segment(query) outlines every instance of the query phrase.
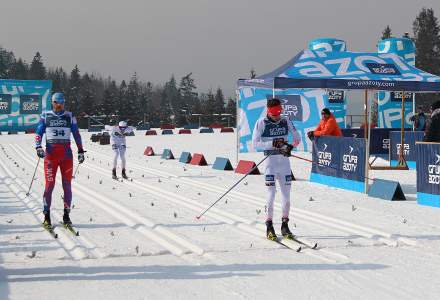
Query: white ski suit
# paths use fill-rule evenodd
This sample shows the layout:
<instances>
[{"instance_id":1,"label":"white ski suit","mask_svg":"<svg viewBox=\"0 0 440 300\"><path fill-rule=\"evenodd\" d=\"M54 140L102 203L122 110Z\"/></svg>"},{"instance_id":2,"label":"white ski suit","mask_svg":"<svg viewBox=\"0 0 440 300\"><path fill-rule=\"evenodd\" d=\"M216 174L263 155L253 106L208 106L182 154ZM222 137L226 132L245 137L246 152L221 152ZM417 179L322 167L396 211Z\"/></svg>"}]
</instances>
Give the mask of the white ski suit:
<instances>
[{"instance_id":1,"label":"white ski suit","mask_svg":"<svg viewBox=\"0 0 440 300\"><path fill-rule=\"evenodd\" d=\"M110 141L114 154L113 165L113 169L117 169L117 162L118 156L120 156L122 169L125 169L126 165L125 153L126 151L126 135L127 135L134 131L132 126L125 127L113 126L106 125L105 130L110 132Z\"/></svg>"},{"instance_id":2,"label":"white ski suit","mask_svg":"<svg viewBox=\"0 0 440 300\"><path fill-rule=\"evenodd\" d=\"M273 220L273 208L276 190L275 182L277 178L280 188L281 194L282 218L288 218L290 209L290 195L292 175L289 158L282 155L279 150L273 147L273 139L282 139L287 142L289 133L292 135L292 145L296 145L300 142L300 137L292 122L285 117L281 117L279 121L275 122L267 117L258 119L254 128L252 141L255 150L260 151L264 151L264 155L270 155L265 162L265 182L267 189L267 202L266 206L267 220Z\"/></svg>"}]
</instances>

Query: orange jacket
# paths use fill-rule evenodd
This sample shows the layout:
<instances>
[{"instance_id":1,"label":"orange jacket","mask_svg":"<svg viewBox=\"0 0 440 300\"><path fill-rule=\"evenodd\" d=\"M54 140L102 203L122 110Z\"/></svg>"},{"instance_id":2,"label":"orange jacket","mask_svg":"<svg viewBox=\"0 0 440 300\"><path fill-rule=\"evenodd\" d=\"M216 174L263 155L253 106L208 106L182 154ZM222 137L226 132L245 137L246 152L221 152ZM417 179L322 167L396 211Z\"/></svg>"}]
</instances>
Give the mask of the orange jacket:
<instances>
[{"instance_id":1,"label":"orange jacket","mask_svg":"<svg viewBox=\"0 0 440 300\"><path fill-rule=\"evenodd\" d=\"M323 135L332 136L343 136L342 132L337 123L335 118L332 113L329 118L327 120L323 119L322 118L318 126L315 130L314 132L314 136L325 136Z\"/></svg>"}]
</instances>

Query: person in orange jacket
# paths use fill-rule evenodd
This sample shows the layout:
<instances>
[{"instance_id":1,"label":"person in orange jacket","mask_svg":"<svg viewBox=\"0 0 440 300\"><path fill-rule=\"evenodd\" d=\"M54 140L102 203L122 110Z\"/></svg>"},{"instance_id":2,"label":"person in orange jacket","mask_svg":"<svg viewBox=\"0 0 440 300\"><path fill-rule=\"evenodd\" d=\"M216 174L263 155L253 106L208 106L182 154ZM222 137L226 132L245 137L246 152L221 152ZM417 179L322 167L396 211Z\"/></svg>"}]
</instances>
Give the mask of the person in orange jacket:
<instances>
[{"instance_id":1,"label":"person in orange jacket","mask_svg":"<svg viewBox=\"0 0 440 300\"><path fill-rule=\"evenodd\" d=\"M307 133L308 137L313 141L315 137L324 136L334 136L343 137L342 132L337 123L335 118L328 108L324 108L321 112L322 119L316 129Z\"/></svg>"}]
</instances>

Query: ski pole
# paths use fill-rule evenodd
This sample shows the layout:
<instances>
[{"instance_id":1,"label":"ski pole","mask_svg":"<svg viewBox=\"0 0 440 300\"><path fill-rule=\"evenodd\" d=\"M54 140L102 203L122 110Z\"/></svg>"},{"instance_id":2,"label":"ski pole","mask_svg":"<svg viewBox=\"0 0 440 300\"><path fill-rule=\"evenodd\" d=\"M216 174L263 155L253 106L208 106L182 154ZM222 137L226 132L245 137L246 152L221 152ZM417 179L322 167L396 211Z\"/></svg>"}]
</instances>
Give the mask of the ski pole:
<instances>
[{"instance_id":1,"label":"ski pole","mask_svg":"<svg viewBox=\"0 0 440 300\"><path fill-rule=\"evenodd\" d=\"M35 168L33 176L31 182L29 186L28 193L27 191L26 196L29 196L32 185L36 174L36 172L38 168L40 161L41 158L39 156L37 163L37 164Z\"/></svg>"},{"instance_id":2,"label":"ski pole","mask_svg":"<svg viewBox=\"0 0 440 300\"><path fill-rule=\"evenodd\" d=\"M196 219L200 219L203 215L215 205L225 196L233 189L243 180L250 174L263 162L272 154L270 154L266 156L257 164L246 174L237 182L230 188L220 197L214 202L198 216L196 216Z\"/></svg>"},{"instance_id":3,"label":"ski pole","mask_svg":"<svg viewBox=\"0 0 440 300\"><path fill-rule=\"evenodd\" d=\"M290 156L295 158L309 162L313 164L315 164L321 167L325 167L333 169L337 171L340 171L340 168L338 168L330 166L322 165L318 163L308 159L299 156L293 155L295 154L290 154ZM370 178L363 175L362 174L363 178L365 178L374 181L375 179Z\"/></svg>"},{"instance_id":4,"label":"ski pole","mask_svg":"<svg viewBox=\"0 0 440 300\"><path fill-rule=\"evenodd\" d=\"M73 178L75 178L80 164L78 164L74 173Z\"/></svg>"}]
</instances>

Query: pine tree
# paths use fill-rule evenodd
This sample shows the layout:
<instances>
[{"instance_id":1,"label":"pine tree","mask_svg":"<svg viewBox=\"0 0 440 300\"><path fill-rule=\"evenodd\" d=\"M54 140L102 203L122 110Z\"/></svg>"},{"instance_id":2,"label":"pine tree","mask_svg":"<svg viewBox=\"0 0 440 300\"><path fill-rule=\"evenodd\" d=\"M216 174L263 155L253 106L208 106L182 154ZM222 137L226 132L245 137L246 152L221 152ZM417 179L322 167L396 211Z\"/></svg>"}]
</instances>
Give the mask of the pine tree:
<instances>
[{"instance_id":1,"label":"pine tree","mask_svg":"<svg viewBox=\"0 0 440 300\"><path fill-rule=\"evenodd\" d=\"M14 54L1 47L0 48L0 79L7 79L11 78L10 76L11 70L15 61L15 57Z\"/></svg>"},{"instance_id":2,"label":"pine tree","mask_svg":"<svg viewBox=\"0 0 440 300\"><path fill-rule=\"evenodd\" d=\"M231 124L232 126L236 126L235 123L237 111L236 110L236 101L231 97L229 97L227 103L225 110L226 113L231 115L231 119L234 120L234 124Z\"/></svg>"},{"instance_id":3,"label":"pine tree","mask_svg":"<svg viewBox=\"0 0 440 300\"><path fill-rule=\"evenodd\" d=\"M135 72L132 76L129 82L128 89L127 87L126 109L127 107L126 115L127 113L127 118L133 121L136 121L140 119L141 112L140 93L140 88L139 83L137 77L137 73Z\"/></svg>"},{"instance_id":4,"label":"pine tree","mask_svg":"<svg viewBox=\"0 0 440 300\"><path fill-rule=\"evenodd\" d=\"M434 15L434 10L423 8L417 17L413 24L414 37L416 48L416 67L425 71L436 75L440 75L440 35L439 37L440 30L438 20ZM428 107L430 103L440 99L440 95L421 95L416 96L417 105L421 105Z\"/></svg>"},{"instance_id":5,"label":"pine tree","mask_svg":"<svg viewBox=\"0 0 440 300\"><path fill-rule=\"evenodd\" d=\"M29 71L29 79L39 80L43 80L46 79L46 68L45 68L41 54L37 51L31 63Z\"/></svg>"},{"instance_id":6,"label":"pine tree","mask_svg":"<svg viewBox=\"0 0 440 300\"><path fill-rule=\"evenodd\" d=\"M114 115L117 110L117 106L118 88L115 81L110 79L110 83L105 90L103 96L102 103L100 107L100 113L105 114L103 115L109 116Z\"/></svg>"},{"instance_id":7,"label":"pine tree","mask_svg":"<svg viewBox=\"0 0 440 300\"><path fill-rule=\"evenodd\" d=\"M222 91L220 87L218 87L214 99L215 104L214 109L215 113L219 114L224 113L225 105L225 99Z\"/></svg>"},{"instance_id":8,"label":"pine tree","mask_svg":"<svg viewBox=\"0 0 440 300\"><path fill-rule=\"evenodd\" d=\"M12 79L24 80L28 79L29 66L20 58L18 60L14 62L10 71L9 77Z\"/></svg>"},{"instance_id":9,"label":"pine tree","mask_svg":"<svg viewBox=\"0 0 440 300\"><path fill-rule=\"evenodd\" d=\"M93 83L92 79L89 75L88 73L85 73L83 77L81 79L80 91L79 96L78 110L80 114L86 113L90 115L94 115L95 114L95 110L94 109L96 100L95 97L95 90L93 87Z\"/></svg>"},{"instance_id":10,"label":"pine tree","mask_svg":"<svg viewBox=\"0 0 440 300\"><path fill-rule=\"evenodd\" d=\"M128 88L126 83L124 79L120 84L119 88L118 97L116 102L117 104L116 106L120 121L121 120L126 118L128 114L127 105L127 94Z\"/></svg>"},{"instance_id":11,"label":"pine tree","mask_svg":"<svg viewBox=\"0 0 440 300\"><path fill-rule=\"evenodd\" d=\"M63 69L62 67L57 68L55 69L49 69L47 74L47 78L52 81L52 89L53 91L66 93L69 87L69 79L67 74Z\"/></svg>"},{"instance_id":12,"label":"pine tree","mask_svg":"<svg viewBox=\"0 0 440 300\"><path fill-rule=\"evenodd\" d=\"M388 24L385 29L382 31L382 35L381 40L384 40L392 37L392 33L391 29Z\"/></svg>"},{"instance_id":13,"label":"pine tree","mask_svg":"<svg viewBox=\"0 0 440 300\"><path fill-rule=\"evenodd\" d=\"M257 75L255 70L254 69L253 67L250 72L250 77L251 79L255 79Z\"/></svg>"},{"instance_id":14,"label":"pine tree","mask_svg":"<svg viewBox=\"0 0 440 300\"><path fill-rule=\"evenodd\" d=\"M79 105L81 97L81 78L80 71L77 64L71 72L68 84L68 87L66 91L66 108L74 113L74 115L77 115L80 109ZM53 91L57 92L56 90Z\"/></svg>"}]
</instances>

